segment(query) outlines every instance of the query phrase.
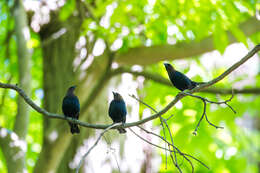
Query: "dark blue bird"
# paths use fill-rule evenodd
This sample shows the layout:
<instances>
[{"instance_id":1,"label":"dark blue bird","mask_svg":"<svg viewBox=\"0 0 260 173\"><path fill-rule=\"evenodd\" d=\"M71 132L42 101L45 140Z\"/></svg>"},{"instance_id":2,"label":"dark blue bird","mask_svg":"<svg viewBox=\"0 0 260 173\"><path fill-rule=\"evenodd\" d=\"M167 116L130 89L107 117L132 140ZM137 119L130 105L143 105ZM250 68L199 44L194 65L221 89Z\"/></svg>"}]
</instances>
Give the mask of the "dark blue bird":
<instances>
[{"instance_id":1,"label":"dark blue bird","mask_svg":"<svg viewBox=\"0 0 260 173\"><path fill-rule=\"evenodd\" d=\"M186 90L187 89L191 90L192 89L196 87L198 85L203 83L204 82L197 83L199 82L195 82L189 79L187 76L180 72L175 70L173 66L171 64L165 63L164 64L164 65L167 71L169 77L173 85L178 89L182 91Z\"/></svg>"},{"instance_id":2,"label":"dark blue bird","mask_svg":"<svg viewBox=\"0 0 260 173\"><path fill-rule=\"evenodd\" d=\"M112 119L114 123L117 123L122 122L124 124L126 121L126 117L127 111L125 103L122 97L119 93L113 92L114 98L111 102L109 108L109 115L111 119ZM122 128L120 128L118 129L119 133L126 133L126 130Z\"/></svg>"},{"instance_id":3,"label":"dark blue bird","mask_svg":"<svg viewBox=\"0 0 260 173\"><path fill-rule=\"evenodd\" d=\"M67 91L67 93L63 100L62 106L62 110L64 114L66 117L70 117L76 119L78 119L79 118L80 104L77 96L75 94L74 96L74 91L76 87L77 86L71 86ZM69 122L70 127L71 129L71 133L80 133L80 130L77 124Z\"/></svg>"}]
</instances>

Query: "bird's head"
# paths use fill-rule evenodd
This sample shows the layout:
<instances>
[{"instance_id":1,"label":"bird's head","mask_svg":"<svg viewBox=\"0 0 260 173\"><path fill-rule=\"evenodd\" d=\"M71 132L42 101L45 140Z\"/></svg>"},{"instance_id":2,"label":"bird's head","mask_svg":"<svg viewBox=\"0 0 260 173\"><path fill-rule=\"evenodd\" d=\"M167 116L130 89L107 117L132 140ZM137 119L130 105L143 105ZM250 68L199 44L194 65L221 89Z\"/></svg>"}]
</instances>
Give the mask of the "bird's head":
<instances>
[{"instance_id":1,"label":"bird's head","mask_svg":"<svg viewBox=\"0 0 260 173\"><path fill-rule=\"evenodd\" d=\"M69 93L73 93L76 88L76 86L71 86L68 90L67 92Z\"/></svg>"},{"instance_id":2,"label":"bird's head","mask_svg":"<svg viewBox=\"0 0 260 173\"><path fill-rule=\"evenodd\" d=\"M175 71L174 67L170 64L168 63L164 63L164 65L167 71Z\"/></svg>"},{"instance_id":3,"label":"bird's head","mask_svg":"<svg viewBox=\"0 0 260 173\"><path fill-rule=\"evenodd\" d=\"M116 92L112 92L114 97L114 100L123 100L122 96L118 93Z\"/></svg>"}]
</instances>

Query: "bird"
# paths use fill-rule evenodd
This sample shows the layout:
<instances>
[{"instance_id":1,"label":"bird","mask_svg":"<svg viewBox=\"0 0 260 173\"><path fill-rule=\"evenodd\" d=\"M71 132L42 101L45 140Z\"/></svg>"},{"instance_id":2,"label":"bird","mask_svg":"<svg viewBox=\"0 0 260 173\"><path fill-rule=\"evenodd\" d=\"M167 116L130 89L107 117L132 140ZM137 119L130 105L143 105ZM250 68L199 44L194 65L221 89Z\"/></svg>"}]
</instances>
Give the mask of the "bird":
<instances>
[{"instance_id":1,"label":"bird","mask_svg":"<svg viewBox=\"0 0 260 173\"><path fill-rule=\"evenodd\" d=\"M114 123L117 123L122 122L124 124L126 121L126 116L127 112L126 105L122 97L119 93L113 92L114 99L110 103L108 112L111 119L112 119ZM118 128L119 133L126 133L126 130L123 128Z\"/></svg>"},{"instance_id":2,"label":"bird","mask_svg":"<svg viewBox=\"0 0 260 173\"><path fill-rule=\"evenodd\" d=\"M66 95L63 99L62 108L63 113L65 116L66 117L70 117L76 119L80 118L79 117L80 108L80 104L77 96L75 94L74 96L74 91L76 87L77 86L72 86L68 88ZM80 133L80 130L77 124L69 122L70 128L70 130L72 134L76 133Z\"/></svg>"},{"instance_id":3,"label":"bird","mask_svg":"<svg viewBox=\"0 0 260 173\"><path fill-rule=\"evenodd\" d=\"M178 89L182 91L186 90L187 89L191 90L192 89L196 87L197 85L202 84L204 83L202 82L195 82L190 79L184 74L174 69L174 68L171 64L167 63L164 63L164 65L168 74L169 78L174 86Z\"/></svg>"}]
</instances>

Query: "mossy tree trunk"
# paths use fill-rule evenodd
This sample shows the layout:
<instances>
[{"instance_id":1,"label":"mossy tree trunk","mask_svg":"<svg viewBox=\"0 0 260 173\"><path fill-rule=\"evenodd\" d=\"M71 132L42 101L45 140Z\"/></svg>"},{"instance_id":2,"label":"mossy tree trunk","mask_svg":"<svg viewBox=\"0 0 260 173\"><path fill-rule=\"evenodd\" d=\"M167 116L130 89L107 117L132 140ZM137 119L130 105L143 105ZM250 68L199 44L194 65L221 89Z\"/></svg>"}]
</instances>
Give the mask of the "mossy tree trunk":
<instances>
[{"instance_id":1,"label":"mossy tree trunk","mask_svg":"<svg viewBox=\"0 0 260 173\"><path fill-rule=\"evenodd\" d=\"M43 42L50 37L53 33L57 32L61 29L65 29L66 31L63 35L47 44L43 45L43 69L44 107L47 110L54 113L61 113L61 108L62 100L66 91L69 86L76 84L78 77L73 70L73 62L76 55L75 44L79 38L80 30L81 20L76 18L72 18L62 23L51 22L41 31L40 35ZM44 117L44 130L42 150L40 154L34 170L34 172L38 173L42 173L55 172L72 138L68 125L65 121L51 119ZM56 20L53 18L54 22Z\"/></svg>"},{"instance_id":2,"label":"mossy tree trunk","mask_svg":"<svg viewBox=\"0 0 260 173\"><path fill-rule=\"evenodd\" d=\"M29 122L29 106L25 102L22 97L18 96L17 103L17 107L18 109L13 129L13 132L9 132L3 139L1 139L0 145L4 154L6 161L8 172L14 172L18 173L23 172L26 170L25 162L26 158L26 151L27 145L25 139L27 134ZM30 33L29 28L27 24L27 16L23 4L21 0L15 0L13 8L13 14L15 25L14 29L15 31L16 43L19 74L18 83L19 87L23 88L27 95L30 96L31 90L31 75L30 71L31 55L29 48L27 46L27 42L30 38ZM11 147L13 143L19 143L20 145Z\"/></svg>"}]
</instances>

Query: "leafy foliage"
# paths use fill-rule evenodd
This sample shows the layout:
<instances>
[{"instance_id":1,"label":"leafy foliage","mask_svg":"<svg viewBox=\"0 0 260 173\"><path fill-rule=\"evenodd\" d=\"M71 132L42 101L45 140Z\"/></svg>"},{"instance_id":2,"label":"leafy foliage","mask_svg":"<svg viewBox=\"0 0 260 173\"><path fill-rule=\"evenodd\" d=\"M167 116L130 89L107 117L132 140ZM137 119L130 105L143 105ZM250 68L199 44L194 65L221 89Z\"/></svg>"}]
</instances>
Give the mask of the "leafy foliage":
<instances>
[{"instance_id":1,"label":"leafy foliage","mask_svg":"<svg viewBox=\"0 0 260 173\"><path fill-rule=\"evenodd\" d=\"M142 0L120 1L109 0L105 1L99 0L86 0L85 4L99 22L98 24L92 17L84 19L81 29L81 36L88 36L92 34L97 38L101 38L105 40L111 45L119 39L123 43L115 51L127 52L132 47L171 44L181 42L200 41L209 36L213 35L215 48L220 52L224 52L229 43L228 30L240 42L248 46L248 39L240 29L239 24L253 16L260 7L255 0L246 1L242 0L191 0L162 0L158 1L152 0ZM201 101L190 97L186 97L167 113L164 117L174 115L168 123L174 135L175 144L184 152L192 155L203 161L211 168L210 172L257 172L257 165L260 159L259 150L260 146L259 142L260 136L259 129L252 129L246 126L246 122L253 123L255 119L259 119L259 112L260 98L254 95L244 96L236 96L232 101L232 105L238 113L234 115L228 108L208 104L207 113L212 122L224 126L225 130L217 130L210 126L204 121L199 128L198 136L193 136L192 133L202 113L203 105ZM16 39L13 34L14 20L11 14L11 5L1 0L0 3L0 82L18 83L18 73ZM43 101L43 67L42 51L40 44L39 34L31 31L31 39L28 44L34 49L32 60L32 99L41 105ZM31 173L37 160L42 144L43 121L41 115L31 110L29 132L26 138L28 145L26 165ZM178 91L172 87L168 87L145 79L144 88L137 91L144 101L158 110L167 105L174 97ZM17 95L14 91L0 89L0 126L12 130L17 110ZM185 61L190 65L194 64L204 72L193 77L194 81L202 81L211 79L224 70L220 66L209 72L203 66L200 58L193 61ZM68 0L57 12L61 21L65 21L78 9L76 0ZM249 76L245 75L231 80L225 79L216 85L220 88L229 88ZM166 161L164 151L158 151L162 158L160 172L172 172L177 170L168 160L166 171ZM143 68L148 71L155 72L162 76L168 78L163 66L159 64ZM223 99L227 97L208 94L199 94L211 100ZM260 87L260 79L259 74L255 77L255 83L245 87ZM196 172L206 172L205 168L196 162L195 167ZM259 43L260 32L250 38L252 42ZM189 66L176 66L186 73L190 70ZM0 162L0 172L6 172L5 162ZM186 172L190 171L189 165L184 161L183 166ZM140 116L146 107L140 105ZM160 121L156 120L152 125L159 126ZM5 160L3 154L0 152L0 161ZM178 162L183 163L182 157L178 156ZM206 80L204 76L209 76Z\"/></svg>"}]
</instances>

